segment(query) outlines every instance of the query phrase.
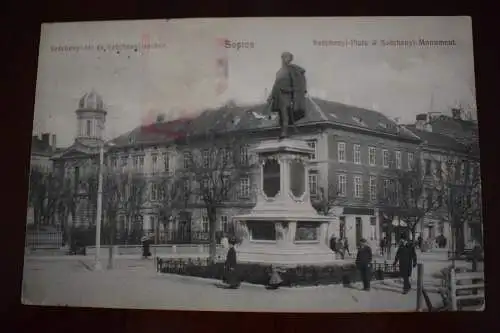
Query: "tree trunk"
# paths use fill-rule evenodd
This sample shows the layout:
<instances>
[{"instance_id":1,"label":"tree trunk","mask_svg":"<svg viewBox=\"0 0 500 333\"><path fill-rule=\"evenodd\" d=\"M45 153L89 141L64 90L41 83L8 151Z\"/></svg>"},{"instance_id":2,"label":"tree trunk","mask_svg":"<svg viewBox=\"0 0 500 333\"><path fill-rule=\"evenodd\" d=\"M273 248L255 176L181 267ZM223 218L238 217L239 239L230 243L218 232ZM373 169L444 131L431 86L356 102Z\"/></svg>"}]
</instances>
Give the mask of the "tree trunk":
<instances>
[{"instance_id":1,"label":"tree trunk","mask_svg":"<svg viewBox=\"0 0 500 333\"><path fill-rule=\"evenodd\" d=\"M113 219L110 219L110 224L111 222L110 228L111 226L110 235L110 245L115 245L116 241L116 225L114 217Z\"/></svg>"},{"instance_id":2,"label":"tree trunk","mask_svg":"<svg viewBox=\"0 0 500 333\"><path fill-rule=\"evenodd\" d=\"M464 232L464 226L463 224L459 224L457 228L456 241L457 252L462 253L465 247Z\"/></svg>"},{"instance_id":3,"label":"tree trunk","mask_svg":"<svg viewBox=\"0 0 500 333\"><path fill-rule=\"evenodd\" d=\"M213 260L217 259L216 258L216 245L217 247L216 240L216 212L215 208L210 208L209 210L208 208L209 228L209 258Z\"/></svg>"},{"instance_id":4,"label":"tree trunk","mask_svg":"<svg viewBox=\"0 0 500 333\"><path fill-rule=\"evenodd\" d=\"M411 227L412 240L415 241L416 239L416 231L417 223L414 223Z\"/></svg>"},{"instance_id":5,"label":"tree trunk","mask_svg":"<svg viewBox=\"0 0 500 333\"><path fill-rule=\"evenodd\" d=\"M455 268L456 266L455 267L456 247L456 231L455 227L452 227L451 233L452 239L451 238L452 244L451 248L452 254L452 267Z\"/></svg>"}]
</instances>

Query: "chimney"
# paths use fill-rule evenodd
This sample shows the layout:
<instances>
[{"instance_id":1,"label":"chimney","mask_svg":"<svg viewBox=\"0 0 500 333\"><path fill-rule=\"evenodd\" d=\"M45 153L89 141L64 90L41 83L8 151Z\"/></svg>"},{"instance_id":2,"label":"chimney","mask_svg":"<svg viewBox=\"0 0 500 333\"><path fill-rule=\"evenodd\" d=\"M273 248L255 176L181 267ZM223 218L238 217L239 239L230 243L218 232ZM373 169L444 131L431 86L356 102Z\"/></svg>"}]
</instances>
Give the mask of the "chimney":
<instances>
[{"instance_id":1,"label":"chimney","mask_svg":"<svg viewBox=\"0 0 500 333\"><path fill-rule=\"evenodd\" d=\"M156 122L159 123L164 122L165 120L165 115L163 114L158 114L156 118Z\"/></svg>"},{"instance_id":2,"label":"chimney","mask_svg":"<svg viewBox=\"0 0 500 333\"><path fill-rule=\"evenodd\" d=\"M50 145L50 133L42 133L42 142L45 146L49 147Z\"/></svg>"},{"instance_id":3,"label":"chimney","mask_svg":"<svg viewBox=\"0 0 500 333\"><path fill-rule=\"evenodd\" d=\"M461 120L462 116L461 118L462 110L459 108L453 108L452 111L452 118L456 120Z\"/></svg>"},{"instance_id":4,"label":"chimney","mask_svg":"<svg viewBox=\"0 0 500 333\"><path fill-rule=\"evenodd\" d=\"M54 133L52 136L52 143L51 145L54 150L56 147L56 136Z\"/></svg>"},{"instance_id":5,"label":"chimney","mask_svg":"<svg viewBox=\"0 0 500 333\"><path fill-rule=\"evenodd\" d=\"M417 114L416 117L416 128L419 130L426 130L427 119L427 115L425 114Z\"/></svg>"}]
</instances>

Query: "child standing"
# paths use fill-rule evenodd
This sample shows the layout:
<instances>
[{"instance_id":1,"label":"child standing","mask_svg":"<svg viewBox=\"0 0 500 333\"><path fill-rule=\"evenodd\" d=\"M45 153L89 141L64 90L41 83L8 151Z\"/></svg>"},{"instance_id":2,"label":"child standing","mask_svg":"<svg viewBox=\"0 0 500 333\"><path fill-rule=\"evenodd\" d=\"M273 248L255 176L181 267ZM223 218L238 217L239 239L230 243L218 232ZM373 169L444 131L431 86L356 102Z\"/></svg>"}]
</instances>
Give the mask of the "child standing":
<instances>
[{"instance_id":1,"label":"child standing","mask_svg":"<svg viewBox=\"0 0 500 333\"><path fill-rule=\"evenodd\" d=\"M269 282L268 287L268 289L278 289L281 284L283 281L280 276L278 268L276 266L272 265L271 268L271 273Z\"/></svg>"}]
</instances>

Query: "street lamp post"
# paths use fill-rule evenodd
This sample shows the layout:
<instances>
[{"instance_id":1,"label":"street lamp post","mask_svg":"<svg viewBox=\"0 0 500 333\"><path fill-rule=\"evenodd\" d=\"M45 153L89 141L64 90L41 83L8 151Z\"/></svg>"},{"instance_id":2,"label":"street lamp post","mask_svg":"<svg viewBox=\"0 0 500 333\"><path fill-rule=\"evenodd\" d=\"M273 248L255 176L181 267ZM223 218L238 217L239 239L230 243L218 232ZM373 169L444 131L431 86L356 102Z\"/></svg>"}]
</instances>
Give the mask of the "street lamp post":
<instances>
[{"instance_id":1,"label":"street lamp post","mask_svg":"<svg viewBox=\"0 0 500 333\"><path fill-rule=\"evenodd\" d=\"M109 141L106 145L104 142L100 145L99 156L98 183L97 199L96 220L96 232L95 261L94 270L98 271L102 270L102 266L100 260L101 234L102 208L103 185L104 153L104 149L105 145L110 146L114 146L114 144Z\"/></svg>"},{"instance_id":2,"label":"street lamp post","mask_svg":"<svg viewBox=\"0 0 500 333\"><path fill-rule=\"evenodd\" d=\"M102 270L102 268L100 260L101 230L102 206L102 191L103 193L102 186L103 181L104 149L104 143L100 146L99 157L98 182L97 201L97 205L96 228L96 232L95 263L94 270L98 271Z\"/></svg>"}]
</instances>

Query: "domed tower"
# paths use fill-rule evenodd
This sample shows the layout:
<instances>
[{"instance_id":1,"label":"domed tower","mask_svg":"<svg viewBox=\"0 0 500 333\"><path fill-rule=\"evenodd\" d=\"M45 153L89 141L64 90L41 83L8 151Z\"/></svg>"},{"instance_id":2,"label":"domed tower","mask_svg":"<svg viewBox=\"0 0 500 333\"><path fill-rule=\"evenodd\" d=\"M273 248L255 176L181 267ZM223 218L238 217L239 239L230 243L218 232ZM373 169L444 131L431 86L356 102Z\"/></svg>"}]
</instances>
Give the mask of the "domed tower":
<instances>
[{"instance_id":1,"label":"domed tower","mask_svg":"<svg viewBox=\"0 0 500 333\"><path fill-rule=\"evenodd\" d=\"M86 93L79 101L78 109L76 110L77 120L77 135L76 140L86 145L97 145L103 141L104 127L107 113L104 107L102 97L93 90L89 93Z\"/></svg>"}]
</instances>

